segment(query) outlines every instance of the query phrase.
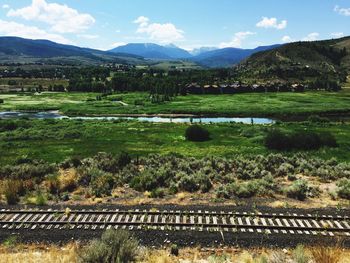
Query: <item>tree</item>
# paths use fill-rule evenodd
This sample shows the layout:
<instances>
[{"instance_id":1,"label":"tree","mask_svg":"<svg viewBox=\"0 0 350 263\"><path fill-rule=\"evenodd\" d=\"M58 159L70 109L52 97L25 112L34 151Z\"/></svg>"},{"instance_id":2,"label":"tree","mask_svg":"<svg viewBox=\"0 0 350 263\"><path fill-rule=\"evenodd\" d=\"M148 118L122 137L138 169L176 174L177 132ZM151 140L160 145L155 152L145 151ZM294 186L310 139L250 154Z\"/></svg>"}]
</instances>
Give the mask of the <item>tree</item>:
<instances>
[{"instance_id":1,"label":"tree","mask_svg":"<svg viewBox=\"0 0 350 263\"><path fill-rule=\"evenodd\" d=\"M202 127L197 125L192 125L186 129L185 136L187 140L197 142L202 142L210 140L210 135L209 131Z\"/></svg>"}]
</instances>

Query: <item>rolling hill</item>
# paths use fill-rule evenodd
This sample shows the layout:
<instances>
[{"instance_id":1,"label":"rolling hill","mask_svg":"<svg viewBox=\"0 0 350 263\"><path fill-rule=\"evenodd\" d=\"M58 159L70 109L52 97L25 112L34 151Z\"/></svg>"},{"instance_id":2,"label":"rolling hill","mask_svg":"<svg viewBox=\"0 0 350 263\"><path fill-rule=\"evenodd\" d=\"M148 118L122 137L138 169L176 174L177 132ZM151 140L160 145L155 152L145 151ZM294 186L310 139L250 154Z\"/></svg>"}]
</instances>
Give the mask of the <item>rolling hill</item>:
<instances>
[{"instance_id":1,"label":"rolling hill","mask_svg":"<svg viewBox=\"0 0 350 263\"><path fill-rule=\"evenodd\" d=\"M70 45L66 45L60 44L46 40L33 40L14 37L0 37L0 61L3 63L13 63L36 62L43 62L47 61L52 62L56 60L62 63L62 61L69 61L70 63L83 64L98 64L107 62L124 63L130 63L142 61L144 59L139 56L127 54L120 54L85 48L78 47Z\"/></svg>"},{"instance_id":2,"label":"rolling hill","mask_svg":"<svg viewBox=\"0 0 350 263\"><path fill-rule=\"evenodd\" d=\"M297 42L284 45L271 50L256 53L252 55L247 59L239 64L236 69L241 78L250 79L273 80L306 80L324 77L343 82L350 71L350 36L344 38L310 42Z\"/></svg>"}]
</instances>

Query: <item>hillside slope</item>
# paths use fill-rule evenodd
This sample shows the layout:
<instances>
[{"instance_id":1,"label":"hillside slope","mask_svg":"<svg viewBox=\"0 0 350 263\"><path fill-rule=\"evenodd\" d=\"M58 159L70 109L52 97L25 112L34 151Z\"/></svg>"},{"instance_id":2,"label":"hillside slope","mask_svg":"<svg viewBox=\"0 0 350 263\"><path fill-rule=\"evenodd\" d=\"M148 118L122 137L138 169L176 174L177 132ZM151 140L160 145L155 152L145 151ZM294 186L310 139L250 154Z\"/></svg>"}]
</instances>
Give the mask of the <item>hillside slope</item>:
<instances>
[{"instance_id":1,"label":"hillside slope","mask_svg":"<svg viewBox=\"0 0 350 263\"><path fill-rule=\"evenodd\" d=\"M238 74L241 78L250 79L273 80L298 80L303 81L312 80L316 78L326 78L338 81L343 82L350 71L350 37L338 39L321 41L307 42L297 42L284 45L274 49L254 54L244 61L239 64L236 68Z\"/></svg>"},{"instance_id":2,"label":"hillside slope","mask_svg":"<svg viewBox=\"0 0 350 263\"><path fill-rule=\"evenodd\" d=\"M136 60L142 60L142 57L133 55L119 54L86 48L82 48L70 45L66 45L60 44L46 40L33 40L14 37L0 37L0 61L3 63L13 63L36 62L43 62L47 61L52 62L56 60L61 62L64 61L70 61L71 63L84 64L84 63L91 64L101 63L105 62L126 63L132 62Z\"/></svg>"}]
</instances>

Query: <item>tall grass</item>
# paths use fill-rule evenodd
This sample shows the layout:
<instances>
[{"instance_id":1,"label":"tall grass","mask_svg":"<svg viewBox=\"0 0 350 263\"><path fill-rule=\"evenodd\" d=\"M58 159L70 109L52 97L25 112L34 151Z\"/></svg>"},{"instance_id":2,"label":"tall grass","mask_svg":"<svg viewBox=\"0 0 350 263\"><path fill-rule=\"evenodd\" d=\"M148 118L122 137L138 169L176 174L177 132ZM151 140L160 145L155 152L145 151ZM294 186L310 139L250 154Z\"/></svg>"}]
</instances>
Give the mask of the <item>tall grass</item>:
<instances>
[{"instance_id":1,"label":"tall grass","mask_svg":"<svg viewBox=\"0 0 350 263\"><path fill-rule=\"evenodd\" d=\"M61 248L53 246L46 248L42 248L38 249L37 247L26 247L22 249L12 249L10 250L0 249L0 262L13 263L74 263L78 262L77 252L78 248L75 244L71 244Z\"/></svg>"},{"instance_id":2,"label":"tall grass","mask_svg":"<svg viewBox=\"0 0 350 263\"><path fill-rule=\"evenodd\" d=\"M337 247L326 247L318 246L316 247L311 247L310 250L312 256L315 262L320 263L336 263L340 262L342 255L342 249L341 249Z\"/></svg>"}]
</instances>

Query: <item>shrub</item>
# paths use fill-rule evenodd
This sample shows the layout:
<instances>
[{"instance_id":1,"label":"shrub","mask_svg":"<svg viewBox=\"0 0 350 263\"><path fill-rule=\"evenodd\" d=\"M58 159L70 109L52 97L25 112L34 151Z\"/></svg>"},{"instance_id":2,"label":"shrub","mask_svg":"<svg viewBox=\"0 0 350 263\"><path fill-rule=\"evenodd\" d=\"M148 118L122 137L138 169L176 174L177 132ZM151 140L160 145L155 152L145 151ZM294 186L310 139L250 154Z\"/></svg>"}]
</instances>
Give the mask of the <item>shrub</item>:
<instances>
[{"instance_id":1,"label":"shrub","mask_svg":"<svg viewBox=\"0 0 350 263\"><path fill-rule=\"evenodd\" d=\"M64 174L59 177L59 191L62 192L73 192L77 187L77 182L76 173L73 171L69 171L69 172Z\"/></svg>"},{"instance_id":2,"label":"shrub","mask_svg":"<svg viewBox=\"0 0 350 263\"><path fill-rule=\"evenodd\" d=\"M294 166L290 165L292 164L287 163L283 163L283 165L282 163L278 169L277 168L276 175L279 176L286 176L290 173L294 171Z\"/></svg>"},{"instance_id":3,"label":"shrub","mask_svg":"<svg viewBox=\"0 0 350 263\"><path fill-rule=\"evenodd\" d=\"M265 138L265 146L269 149L282 151L286 151L294 149L301 150L316 150L324 146L331 147L337 147L337 143L335 137L330 133L324 133L318 134L314 132L310 131L300 131L294 132L290 134L285 133L279 130L274 129L268 132Z\"/></svg>"},{"instance_id":4,"label":"shrub","mask_svg":"<svg viewBox=\"0 0 350 263\"><path fill-rule=\"evenodd\" d=\"M165 196L165 192L164 189L160 188L155 188L157 189L152 190L150 196L152 198L163 198Z\"/></svg>"},{"instance_id":5,"label":"shrub","mask_svg":"<svg viewBox=\"0 0 350 263\"><path fill-rule=\"evenodd\" d=\"M179 249L177 245L175 244L173 244L170 249L170 254L174 256L178 256L179 254Z\"/></svg>"},{"instance_id":6,"label":"shrub","mask_svg":"<svg viewBox=\"0 0 350 263\"><path fill-rule=\"evenodd\" d=\"M67 159L63 162L62 162L60 166L64 169L75 168L76 168L82 165L80 158L76 157L72 157Z\"/></svg>"},{"instance_id":7,"label":"shrub","mask_svg":"<svg viewBox=\"0 0 350 263\"><path fill-rule=\"evenodd\" d=\"M3 192L5 196L6 201L8 205L14 205L18 203L19 199L19 196L21 193L22 195L25 190L23 187L23 182L18 180L5 180L3 183Z\"/></svg>"},{"instance_id":8,"label":"shrub","mask_svg":"<svg viewBox=\"0 0 350 263\"><path fill-rule=\"evenodd\" d=\"M309 187L306 181L304 180L298 180L294 182L293 183L293 184L287 188L286 189L286 195L290 198L292 198L297 199L302 201L306 199L308 191L309 191Z\"/></svg>"},{"instance_id":9,"label":"shrub","mask_svg":"<svg viewBox=\"0 0 350 263\"><path fill-rule=\"evenodd\" d=\"M122 168L131 163L131 159L132 160L129 154L125 152L123 152L119 155L118 159L118 163L119 167L121 167Z\"/></svg>"},{"instance_id":10,"label":"shrub","mask_svg":"<svg viewBox=\"0 0 350 263\"><path fill-rule=\"evenodd\" d=\"M195 176L199 185L199 187L202 193L206 193L209 192L212 187L212 184L208 176L202 173L197 173Z\"/></svg>"},{"instance_id":11,"label":"shrub","mask_svg":"<svg viewBox=\"0 0 350 263\"><path fill-rule=\"evenodd\" d=\"M195 192L199 190L199 185L197 182L196 178L192 175L185 175L180 178L178 182L178 188L183 191L191 192Z\"/></svg>"},{"instance_id":12,"label":"shrub","mask_svg":"<svg viewBox=\"0 0 350 263\"><path fill-rule=\"evenodd\" d=\"M139 191L151 191L159 187L160 185L158 182L157 178L154 173L153 173L149 170L145 170L140 174L134 177L130 182L130 186L136 190Z\"/></svg>"},{"instance_id":13,"label":"shrub","mask_svg":"<svg viewBox=\"0 0 350 263\"><path fill-rule=\"evenodd\" d=\"M210 136L209 131L202 127L197 125L192 125L186 129L185 136L188 141L201 142L207 141L210 140Z\"/></svg>"},{"instance_id":14,"label":"shrub","mask_svg":"<svg viewBox=\"0 0 350 263\"><path fill-rule=\"evenodd\" d=\"M43 206L46 205L47 201L46 197L40 192L38 192L35 198L35 205L39 206Z\"/></svg>"},{"instance_id":15,"label":"shrub","mask_svg":"<svg viewBox=\"0 0 350 263\"><path fill-rule=\"evenodd\" d=\"M244 183L238 186L236 189L234 194L238 197L241 198L248 198L252 197L256 194L257 190L254 184L250 183Z\"/></svg>"},{"instance_id":16,"label":"shrub","mask_svg":"<svg viewBox=\"0 0 350 263\"><path fill-rule=\"evenodd\" d=\"M313 132L305 131L299 131L301 132L296 132L291 135L290 138L290 145L292 149L309 150L319 149L322 145L322 142L318 134L317 134Z\"/></svg>"},{"instance_id":17,"label":"shrub","mask_svg":"<svg viewBox=\"0 0 350 263\"><path fill-rule=\"evenodd\" d=\"M345 199L349 199L350 201L350 179L349 179L344 178L339 181L338 181L337 185L338 189L337 192L338 196Z\"/></svg>"},{"instance_id":18,"label":"shrub","mask_svg":"<svg viewBox=\"0 0 350 263\"><path fill-rule=\"evenodd\" d=\"M135 261L137 254L138 243L128 232L121 230L108 230L102 234L101 239L92 241L87 247L82 250L79 254L80 261L86 263L103 263L107 262L114 263L126 263Z\"/></svg>"},{"instance_id":19,"label":"shrub","mask_svg":"<svg viewBox=\"0 0 350 263\"><path fill-rule=\"evenodd\" d=\"M55 175L49 175L47 178L46 185L48 192L54 195L58 194L60 190L60 182L58 178L58 175L54 174Z\"/></svg>"},{"instance_id":20,"label":"shrub","mask_svg":"<svg viewBox=\"0 0 350 263\"><path fill-rule=\"evenodd\" d=\"M3 104L4 102L4 100L2 99L0 99L0 104Z\"/></svg>"},{"instance_id":21,"label":"shrub","mask_svg":"<svg viewBox=\"0 0 350 263\"><path fill-rule=\"evenodd\" d=\"M289 174L287 177L288 181L296 181L297 180L297 176L294 174Z\"/></svg>"},{"instance_id":22,"label":"shrub","mask_svg":"<svg viewBox=\"0 0 350 263\"><path fill-rule=\"evenodd\" d=\"M289 137L284 133L279 130L274 129L270 131L269 131L265 139L265 145L268 149L279 150L289 150L291 147Z\"/></svg>"},{"instance_id":23,"label":"shrub","mask_svg":"<svg viewBox=\"0 0 350 263\"><path fill-rule=\"evenodd\" d=\"M216 192L216 196L219 198L227 198L225 199L231 198L235 196L239 198L249 198L255 196L262 189L259 189L259 181L261 180L255 180L251 182L238 184L236 182L228 184L224 186L219 187Z\"/></svg>"},{"instance_id":24,"label":"shrub","mask_svg":"<svg viewBox=\"0 0 350 263\"><path fill-rule=\"evenodd\" d=\"M113 189L114 185L114 179L112 175L108 173L104 173L99 176L92 179L90 186L92 194L96 196L97 197L107 196L111 194L111 190Z\"/></svg>"}]
</instances>

